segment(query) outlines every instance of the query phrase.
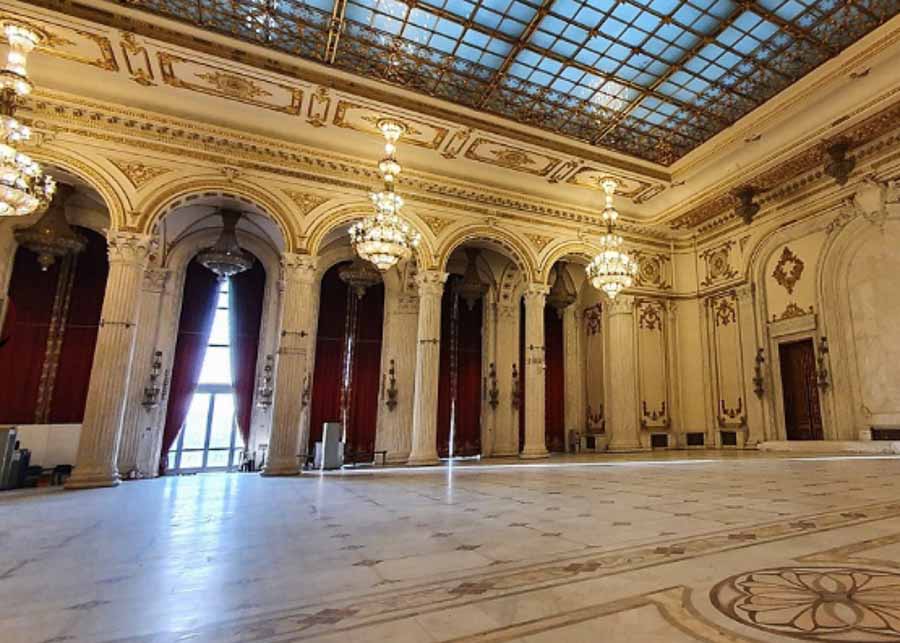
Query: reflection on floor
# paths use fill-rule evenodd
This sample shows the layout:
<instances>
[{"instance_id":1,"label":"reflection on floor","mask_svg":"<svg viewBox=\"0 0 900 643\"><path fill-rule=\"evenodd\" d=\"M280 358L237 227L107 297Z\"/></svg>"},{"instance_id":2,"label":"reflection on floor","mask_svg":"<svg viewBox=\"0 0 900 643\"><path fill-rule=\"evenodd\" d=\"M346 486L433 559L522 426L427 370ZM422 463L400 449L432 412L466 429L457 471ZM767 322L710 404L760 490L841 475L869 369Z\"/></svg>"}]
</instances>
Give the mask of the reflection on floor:
<instances>
[{"instance_id":1,"label":"reflection on floor","mask_svg":"<svg viewBox=\"0 0 900 643\"><path fill-rule=\"evenodd\" d=\"M542 465L480 465L433 469L364 471L268 480L253 474L218 474L127 483L116 489L78 492L36 491L0 497L0 640L9 643L131 641L137 642L472 641L889 641L900 638L900 458L810 458L710 453L631 456L617 459L556 458Z\"/></svg>"}]
</instances>

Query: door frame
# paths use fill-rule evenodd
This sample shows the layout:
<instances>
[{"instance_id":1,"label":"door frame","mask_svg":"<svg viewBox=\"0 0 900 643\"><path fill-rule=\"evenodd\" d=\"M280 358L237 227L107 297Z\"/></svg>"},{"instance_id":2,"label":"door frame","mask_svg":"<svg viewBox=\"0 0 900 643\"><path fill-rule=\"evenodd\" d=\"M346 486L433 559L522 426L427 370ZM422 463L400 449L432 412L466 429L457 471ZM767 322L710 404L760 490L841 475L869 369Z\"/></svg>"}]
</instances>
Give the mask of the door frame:
<instances>
[{"instance_id":1,"label":"door frame","mask_svg":"<svg viewBox=\"0 0 900 643\"><path fill-rule=\"evenodd\" d=\"M783 385L781 374L780 353L781 345L807 340L812 340L814 360L819 361L819 339L817 315L812 313L803 316L769 323L769 351L768 370L770 386L763 395L771 394L772 410L774 415L777 440L788 441L785 419ZM824 441L836 440L828 406L824 402L824 393L820 388L818 396Z\"/></svg>"}]
</instances>

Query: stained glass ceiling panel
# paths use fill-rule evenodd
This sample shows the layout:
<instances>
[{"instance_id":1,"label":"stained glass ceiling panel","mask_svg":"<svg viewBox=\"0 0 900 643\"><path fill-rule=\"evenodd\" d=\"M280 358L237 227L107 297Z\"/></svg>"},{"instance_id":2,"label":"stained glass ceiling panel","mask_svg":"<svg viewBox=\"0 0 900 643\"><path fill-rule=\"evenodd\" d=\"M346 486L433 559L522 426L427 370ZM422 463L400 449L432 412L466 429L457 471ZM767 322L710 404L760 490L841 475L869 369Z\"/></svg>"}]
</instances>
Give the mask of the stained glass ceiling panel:
<instances>
[{"instance_id":1,"label":"stained glass ceiling panel","mask_svg":"<svg viewBox=\"0 0 900 643\"><path fill-rule=\"evenodd\" d=\"M897 0L408 0L129 0L129 4L249 41L551 131L668 166L899 12Z\"/></svg>"}]
</instances>

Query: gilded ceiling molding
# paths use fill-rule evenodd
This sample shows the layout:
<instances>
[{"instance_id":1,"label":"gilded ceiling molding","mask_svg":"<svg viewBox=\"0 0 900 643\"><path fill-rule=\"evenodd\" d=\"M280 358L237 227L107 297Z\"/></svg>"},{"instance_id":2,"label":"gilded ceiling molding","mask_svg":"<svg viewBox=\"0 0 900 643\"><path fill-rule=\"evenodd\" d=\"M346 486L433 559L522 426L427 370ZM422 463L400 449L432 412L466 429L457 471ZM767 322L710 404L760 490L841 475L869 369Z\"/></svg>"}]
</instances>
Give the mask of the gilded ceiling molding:
<instances>
[{"instance_id":1,"label":"gilded ceiling molding","mask_svg":"<svg viewBox=\"0 0 900 643\"><path fill-rule=\"evenodd\" d=\"M110 218L111 229L128 230L134 229L133 217L134 213L128 195L131 190L122 185L97 162L62 148L53 143L49 142L39 148L29 149L29 155L37 161L48 166L55 166L78 177L99 193L105 204Z\"/></svg>"},{"instance_id":2,"label":"gilded ceiling molding","mask_svg":"<svg viewBox=\"0 0 900 643\"><path fill-rule=\"evenodd\" d=\"M139 217L135 223L134 227L145 234L151 234L157 223L168 213L179 206L186 196L209 193L246 199L255 204L276 222L284 238L285 252L297 252L300 234L291 214L291 208L274 198L274 192L248 182L246 179L230 180L221 176L189 177L173 183L151 193L142 200L138 207Z\"/></svg>"},{"instance_id":3,"label":"gilded ceiling molding","mask_svg":"<svg viewBox=\"0 0 900 643\"><path fill-rule=\"evenodd\" d=\"M367 193L377 177L369 159L353 159L261 137L249 137L240 133L140 111L96 102L58 93L39 91L27 110L58 134L66 133L112 144L190 158L212 164L237 166L244 169ZM524 198L520 195L488 188L473 189L470 184L410 171L404 173L400 186L406 196L421 203L445 209L456 209L478 215L545 223L544 217L595 227L599 231L602 227L598 210L576 207L559 207L555 203ZM643 240L668 241L666 228L647 226L627 220L620 220L620 232L628 239L639 237Z\"/></svg>"},{"instance_id":4,"label":"gilded ceiling molding","mask_svg":"<svg viewBox=\"0 0 900 643\"><path fill-rule=\"evenodd\" d=\"M532 282L537 274L537 262L536 257L530 249L530 244L518 235L494 222L486 223L470 223L454 231L452 235L442 240L437 249L437 265L441 270L445 270L451 254L459 247L468 241L477 240L484 240L501 247L506 255L517 264L527 281Z\"/></svg>"}]
</instances>

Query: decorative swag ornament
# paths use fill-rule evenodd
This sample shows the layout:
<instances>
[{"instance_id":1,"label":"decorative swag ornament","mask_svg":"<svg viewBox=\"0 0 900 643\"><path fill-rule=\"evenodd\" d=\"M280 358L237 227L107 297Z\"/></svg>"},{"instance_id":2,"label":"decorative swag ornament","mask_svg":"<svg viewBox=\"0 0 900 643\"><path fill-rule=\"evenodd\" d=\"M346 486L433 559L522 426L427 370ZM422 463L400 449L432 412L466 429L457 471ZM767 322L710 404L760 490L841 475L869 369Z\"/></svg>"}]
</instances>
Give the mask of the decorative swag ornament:
<instances>
[{"instance_id":1,"label":"decorative swag ornament","mask_svg":"<svg viewBox=\"0 0 900 643\"><path fill-rule=\"evenodd\" d=\"M638 270L638 263L623 249L624 239L613 231L619 214L613 205L613 196L619 184L615 179L607 178L602 181L601 185L605 193L606 204L602 214L602 218L607 227L606 232L599 240L600 251L587 266L586 275L594 287L606 293L610 300L614 299L621 291L632 286Z\"/></svg>"},{"instance_id":2,"label":"decorative swag ornament","mask_svg":"<svg viewBox=\"0 0 900 643\"><path fill-rule=\"evenodd\" d=\"M379 271L386 272L401 260L409 258L420 241L420 234L401 216L400 211L403 206L403 200L395 191L396 178L402 169L395 157L397 140L406 132L406 126L401 122L390 119L380 119L377 125L385 139L385 158L380 161L378 167L384 182L384 190L370 194L376 213L354 224L349 231L351 242L359 256L375 265Z\"/></svg>"},{"instance_id":3,"label":"decorative swag ornament","mask_svg":"<svg viewBox=\"0 0 900 643\"><path fill-rule=\"evenodd\" d=\"M47 37L32 27L9 21L0 22L9 45L9 50L6 67L0 71L0 216L24 216L47 207L52 199L56 187L53 178L43 174L41 166L25 154L18 151L16 147L30 139L31 130L14 118L20 100L32 91L33 86L27 75L26 62L28 54Z\"/></svg>"},{"instance_id":4,"label":"decorative swag ornament","mask_svg":"<svg viewBox=\"0 0 900 643\"><path fill-rule=\"evenodd\" d=\"M228 279L251 268L254 261L253 257L241 249L236 238L236 226L241 216L240 212L229 210L221 210L220 214L222 219L223 229L215 244L197 255L198 262L218 276L220 280Z\"/></svg>"}]
</instances>

